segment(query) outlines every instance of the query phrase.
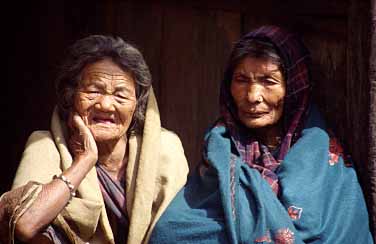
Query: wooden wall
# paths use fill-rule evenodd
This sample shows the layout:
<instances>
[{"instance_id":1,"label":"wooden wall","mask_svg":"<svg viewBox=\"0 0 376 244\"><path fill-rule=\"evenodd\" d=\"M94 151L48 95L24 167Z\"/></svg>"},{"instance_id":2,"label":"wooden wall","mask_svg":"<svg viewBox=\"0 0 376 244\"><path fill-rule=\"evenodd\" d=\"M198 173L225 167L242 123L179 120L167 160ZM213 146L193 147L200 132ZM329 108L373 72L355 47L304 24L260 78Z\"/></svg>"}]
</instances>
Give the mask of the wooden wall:
<instances>
[{"instance_id":1,"label":"wooden wall","mask_svg":"<svg viewBox=\"0 0 376 244\"><path fill-rule=\"evenodd\" d=\"M0 192L9 188L28 135L35 129L48 129L51 112L55 103L53 80L60 60L66 47L75 40L90 34L107 34L118 35L136 45L143 52L152 72L163 125L177 133L181 138L191 166L195 165L200 158L200 150L204 131L218 116L218 93L223 70L233 42L243 34L263 24L277 24L299 32L312 53L314 63L313 72L315 84L315 97L329 124L334 128L341 139L346 142L355 159L362 184L366 190L367 141L364 137L368 130L367 118L369 101L367 95L369 86L363 70L354 68L363 66L363 56L367 51L368 46L364 45L367 34L367 18L364 12L368 4L358 4L355 0L307 1L287 0L282 2L277 0L251 1L197 1L183 1L178 4L173 1L57 1L29 3L26 5L10 7L9 12L17 15L9 14L1 23L7 23L11 19L5 30L9 35L6 39L8 48L6 51L8 96L6 100L7 114L11 119L6 121L6 144L2 149L5 160L1 167Z\"/></svg>"},{"instance_id":2,"label":"wooden wall","mask_svg":"<svg viewBox=\"0 0 376 244\"><path fill-rule=\"evenodd\" d=\"M369 63L370 61L369 69L370 93L370 107L369 115L370 113L369 124L369 136L368 134L369 142L369 160L368 164L369 174L370 178L369 183L372 194L370 194L371 203L370 208L372 214L373 212L372 219L373 223L376 223L376 105L376 43L376 0L371 0L371 20L372 22L370 34L371 47L370 54ZM373 228L374 233L376 234L376 225L374 225Z\"/></svg>"}]
</instances>

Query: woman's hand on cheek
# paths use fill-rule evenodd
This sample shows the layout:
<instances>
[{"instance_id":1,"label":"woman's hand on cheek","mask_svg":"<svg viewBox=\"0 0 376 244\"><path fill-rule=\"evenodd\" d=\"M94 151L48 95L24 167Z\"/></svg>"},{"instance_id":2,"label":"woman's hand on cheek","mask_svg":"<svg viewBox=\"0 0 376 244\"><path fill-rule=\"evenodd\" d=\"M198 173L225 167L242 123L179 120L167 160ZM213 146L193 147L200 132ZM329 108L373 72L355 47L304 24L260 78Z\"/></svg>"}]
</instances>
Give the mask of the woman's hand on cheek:
<instances>
[{"instance_id":1,"label":"woman's hand on cheek","mask_svg":"<svg viewBox=\"0 0 376 244\"><path fill-rule=\"evenodd\" d=\"M85 124L81 116L77 113L73 113L70 118L69 125L71 131L71 135L69 141L69 145L75 160L80 160L82 159L90 163L94 166L97 161L98 157L98 151L96 143L92 134L88 127Z\"/></svg>"}]
</instances>

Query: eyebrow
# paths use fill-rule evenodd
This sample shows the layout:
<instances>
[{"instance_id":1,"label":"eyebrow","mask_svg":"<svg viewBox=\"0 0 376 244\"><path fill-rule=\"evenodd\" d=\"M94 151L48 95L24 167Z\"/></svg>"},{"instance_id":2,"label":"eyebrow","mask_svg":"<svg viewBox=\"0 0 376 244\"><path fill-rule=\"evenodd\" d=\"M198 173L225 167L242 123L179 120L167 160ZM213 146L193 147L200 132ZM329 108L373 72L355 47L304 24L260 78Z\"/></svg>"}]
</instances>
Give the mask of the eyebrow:
<instances>
[{"instance_id":1,"label":"eyebrow","mask_svg":"<svg viewBox=\"0 0 376 244\"><path fill-rule=\"evenodd\" d=\"M115 92L121 91L124 92L131 94L132 92L132 90L124 83L120 83L122 84L116 84L114 87ZM91 82L93 83L88 86L93 85L99 87L101 89L105 89L105 86L103 81L95 79L91 80Z\"/></svg>"},{"instance_id":2,"label":"eyebrow","mask_svg":"<svg viewBox=\"0 0 376 244\"><path fill-rule=\"evenodd\" d=\"M240 76L244 78L249 78L247 79L251 78L247 75L241 72L234 72L233 76Z\"/></svg>"},{"instance_id":3,"label":"eyebrow","mask_svg":"<svg viewBox=\"0 0 376 244\"><path fill-rule=\"evenodd\" d=\"M115 87L114 87L116 91L124 91L124 90L130 93L131 93L131 89L127 86L124 84L117 84L119 85L115 85Z\"/></svg>"},{"instance_id":4,"label":"eyebrow","mask_svg":"<svg viewBox=\"0 0 376 244\"><path fill-rule=\"evenodd\" d=\"M256 77L257 78L264 78L268 77L272 78L278 82L281 83L283 82L283 76L279 69L266 73L264 73ZM240 76L242 78L251 79L251 77L244 73L242 69L241 71L235 72L234 71L233 77L238 77ZM276 76L277 71L278 73L279 71L281 75L277 77Z\"/></svg>"}]
</instances>

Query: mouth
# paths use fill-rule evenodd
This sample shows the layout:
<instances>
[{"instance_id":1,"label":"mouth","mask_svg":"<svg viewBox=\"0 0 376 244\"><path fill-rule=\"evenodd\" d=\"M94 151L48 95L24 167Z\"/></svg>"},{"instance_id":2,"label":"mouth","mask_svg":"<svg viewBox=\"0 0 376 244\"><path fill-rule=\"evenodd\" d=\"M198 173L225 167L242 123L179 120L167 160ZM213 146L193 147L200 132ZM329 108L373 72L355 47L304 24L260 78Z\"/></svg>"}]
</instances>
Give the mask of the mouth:
<instances>
[{"instance_id":1,"label":"mouth","mask_svg":"<svg viewBox=\"0 0 376 244\"><path fill-rule=\"evenodd\" d=\"M263 117L263 116L268 114L270 112L264 111L257 111L253 112L245 112L246 117L251 118L256 118L254 119L258 118Z\"/></svg>"},{"instance_id":2,"label":"mouth","mask_svg":"<svg viewBox=\"0 0 376 244\"><path fill-rule=\"evenodd\" d=\"M96 116L92 119L95 123L108 124L113 124L115 123L115 119L110 117L106 117Z\"/></svg>"}]
</instances>

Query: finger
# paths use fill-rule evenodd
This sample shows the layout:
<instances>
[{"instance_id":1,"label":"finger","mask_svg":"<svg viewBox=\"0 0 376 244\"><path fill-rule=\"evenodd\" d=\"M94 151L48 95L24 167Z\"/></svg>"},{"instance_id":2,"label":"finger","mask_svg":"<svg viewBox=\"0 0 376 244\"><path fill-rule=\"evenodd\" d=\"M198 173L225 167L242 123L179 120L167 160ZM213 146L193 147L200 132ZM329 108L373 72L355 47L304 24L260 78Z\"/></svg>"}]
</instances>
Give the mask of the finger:
<instances>
[{"instance_id":1,"label":"finger","mask_svg":"<svg viewBox=\"0 0 376 244\"><path fill-rule=\"evenodd\" d=\"M85 124L83 120L79 114L75 113L73 115L73 123L76 128L80 131L83 132L87 132L88 129Z\"/></svg>"}]
</instances>

